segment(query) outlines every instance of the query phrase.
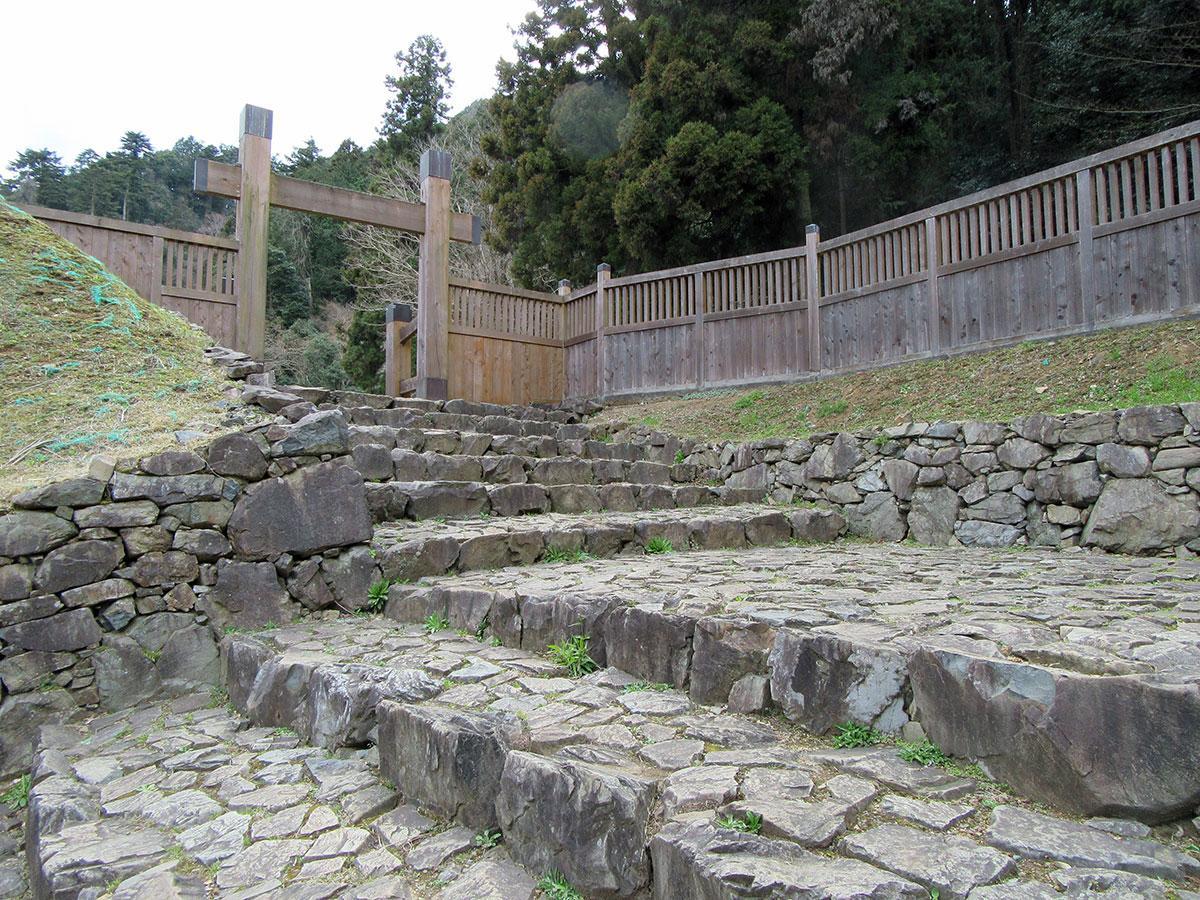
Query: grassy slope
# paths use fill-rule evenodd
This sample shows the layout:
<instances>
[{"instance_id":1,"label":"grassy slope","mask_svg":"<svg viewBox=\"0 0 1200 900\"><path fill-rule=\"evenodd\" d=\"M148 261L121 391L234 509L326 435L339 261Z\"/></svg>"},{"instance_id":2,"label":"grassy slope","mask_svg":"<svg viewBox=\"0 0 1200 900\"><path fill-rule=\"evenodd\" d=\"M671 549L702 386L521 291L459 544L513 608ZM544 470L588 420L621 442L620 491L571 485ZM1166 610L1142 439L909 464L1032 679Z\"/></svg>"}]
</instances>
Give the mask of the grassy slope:
<instances>
[{"instance_id":1,"label":"grassy slope","mask_svg":"<svg viewBox=\"0 0 1200 900\"><path fill-rule=\"evenodd\" d=\"M0 200L0 500L28 485L78 473L91 455L103 450L120 456L143 453L174 445L173 432L197 421L218 421L222 389L230 383L201 356L210 339L176 314L149 304L95 260L21 211Z\"/></svg>"},{"instance_id":2,"label":"grassy slope","mask_svg":"<svg viewBox=\"0 0 1200 900\"><path fill-rule=\"evenodd\" d=\"M1144 404L1200 401L1200 322L1185 321L1042 342L1028 342L1009 349L916 363L813 382L774 386L751 390L697 393L676 398L608 408L600 417L647 424L669 432L711 440L748 440L774 436L801 436L816 432L871 429L912 421L965 420L1007 420L1026 413L1105 409Z\"/></svg>"}]
</instances>

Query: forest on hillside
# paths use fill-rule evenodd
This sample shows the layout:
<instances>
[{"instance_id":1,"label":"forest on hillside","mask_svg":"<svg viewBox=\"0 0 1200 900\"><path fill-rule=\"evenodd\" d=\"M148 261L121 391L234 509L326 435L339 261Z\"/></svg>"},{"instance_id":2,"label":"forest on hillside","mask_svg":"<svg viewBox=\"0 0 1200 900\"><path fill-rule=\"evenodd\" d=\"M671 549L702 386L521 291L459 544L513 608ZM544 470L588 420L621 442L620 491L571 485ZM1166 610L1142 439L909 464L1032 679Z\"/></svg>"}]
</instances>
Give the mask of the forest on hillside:
<instances>
[{"instance_id":1,"label":"forest on hillside","mask_svg":"<svg viewBox=\"0 0 1200 900\"><path fill-rule=\"evenodd\" d=\"M827 238L1200 117L1200 6L1193 0L539 0L515 33L516 60L498 63L496 93L449 116L453 74L437 36L424 35L397 54L376 142L365 148L347 140L327 156L312 142L274 160L278 171L300 178L415 200L418 156L431 145L453 153L455 207L482 216L485 247L455 247L452 265L460 275L544 289L562 277L587 284L602 260L622 274L796 245L813 221ZM273 209L269 261L269 354L288 377L309 383L379 389L382 363L382 304L415 298L416 243L391 233ZM193 158L236 160L236 149L187 138L156 151L141 132L130 131L111 153L84 152L70 165L46 148L21 152L0 190L13 200L217 234L232 229L230 204L190 194Z\"/></svg>"}]
</instances>

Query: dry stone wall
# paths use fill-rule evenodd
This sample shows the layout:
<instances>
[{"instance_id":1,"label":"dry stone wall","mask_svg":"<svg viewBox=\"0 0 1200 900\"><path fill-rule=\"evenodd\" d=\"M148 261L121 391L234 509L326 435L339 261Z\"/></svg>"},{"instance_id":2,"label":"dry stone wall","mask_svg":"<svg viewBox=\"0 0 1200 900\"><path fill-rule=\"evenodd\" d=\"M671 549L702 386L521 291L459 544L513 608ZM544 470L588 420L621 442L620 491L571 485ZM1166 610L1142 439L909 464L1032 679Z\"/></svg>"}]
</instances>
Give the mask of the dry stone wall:
<instances>
[{"instance_id":1,"label":"dry stone wall","mask_svg":"<svg viewBox=\"0 0 1200 900\"><path fill-rule=\"evenodd\" d=\"M700 477L740 489L765 490L776 503L815 503L840 509L852 534L879 541L913 540L922 544L1006 547L1021 544L1058 548L1080 546L1128 554L1200 553L1200 402L1058 416L1038 414L1003 423L968 422L910 423L875 433L822 434L803 440L770 439L751 443L693 445L683 462L696 466ZM648 444L667 438L641 426L616 437Z\"/></svg>"},{"instance_id":2,"label":"dry stone wall","mask_svg":"<svg viewBox=\"0 0 1200 900\"><path fill-rule=\"evenodd\" d=\"M503 408L430 403L316 389L277 390L261 366L235 353L212 354L231 376L249 379L241 399L276 415L201 445L130 459L94 458L86 476L31 489L13 498L13 510L0 520L0 775L28 768L33 738L42 724L69 719L83 707L123 708L160 695L176 695L219 684L218 639L229 630L279 625L325 609L352 613L367 604L369 587L382 576L369 544L375 520L398 503L390 482L403 473L392 466L393 447L378 445L372 431L382 417L401 425L432 410L452 421L467 412L514 412ZM550 432L579 415L560 411L523 410ZM461 450L462 435L444 430L441 439ZM444 513L445 496L431 500L430 515ZM382 472L373 463L376 450L389 462ZM479 449L491 435L475 435ZM487 492L479 509L487 513Z\"/></svg>"}]
</instances>

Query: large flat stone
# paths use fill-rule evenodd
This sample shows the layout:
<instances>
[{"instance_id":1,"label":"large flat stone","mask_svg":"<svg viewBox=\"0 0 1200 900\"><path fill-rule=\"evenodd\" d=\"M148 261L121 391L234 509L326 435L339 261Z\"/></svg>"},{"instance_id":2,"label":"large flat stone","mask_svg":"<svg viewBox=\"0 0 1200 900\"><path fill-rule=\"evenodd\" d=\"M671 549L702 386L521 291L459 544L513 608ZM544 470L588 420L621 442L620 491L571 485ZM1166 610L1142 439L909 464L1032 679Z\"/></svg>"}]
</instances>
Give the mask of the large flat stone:
<instances>
[{"instance_id":1,"label":"large flat stone","mask_svg":"<svg viewBox=\"0 0 1200 900\"><path fill-rule=\"evenodd\" d=\"M994 810L992 823L986 835L987 842L1001 849L1035 860L1050 860L1073 865L1118 870L1158 878L1178 879L1200 875L1200 861L1178 850L1150 840L1121 837L1076 823L1013 806L1000 806Z\"/></svg>"},{"instance_id":2,"label":"large flat stone","mask_svg":"<svg viewBox=\"0 0 1200 900\"><path fill-rule=\"evenodd\" d=\"M929 900L926 888L897 875L856 860L823 857L808 852L788 842L720 829L708 822L687 823L667 823L651 841L650 851L653 862L653 897L677 900L726 900L731 897L790 898L797 900Z\"/></svg>"},{"instance_id":3,"label":"large flat stone","mask_svg":"<svg viewBox=\"0 0 1200 900\"><path fill-rule=\"evenodd\" d=\"M939 897L948 900L964 900L973 888L1001 880L1016 873L1016 866L1012 858L968 839L950 835L937 835L900 825L880 825L863 832L843 837L838 847L848 855L890 870L939 892Z\"/></svg>"}]
</instances>

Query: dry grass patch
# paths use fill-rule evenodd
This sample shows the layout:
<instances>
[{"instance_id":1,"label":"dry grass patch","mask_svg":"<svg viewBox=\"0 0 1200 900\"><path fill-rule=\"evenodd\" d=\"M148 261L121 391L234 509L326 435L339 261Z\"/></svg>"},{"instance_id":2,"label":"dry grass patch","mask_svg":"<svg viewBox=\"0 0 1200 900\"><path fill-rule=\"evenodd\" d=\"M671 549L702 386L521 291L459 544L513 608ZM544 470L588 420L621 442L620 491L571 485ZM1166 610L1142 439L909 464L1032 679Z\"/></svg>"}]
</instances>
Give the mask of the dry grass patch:
<instances>
[{"instance_id":1,"label":"dry grass patch","mask_svg":"<svg viewBox=\"0 0 1200 900\"><path fill-rule=\"evenodd\" d=\"M623 420L705 440L750 440L779 436L802 436L817 432L875 429L910 421L969 420L1004 420L1035 412L1061 413L1079 409L1097 410L1146 404L1200 401L1200 324L1190 320L1046 341L1030 341L1002 350L913 363L812 382L767 386L746 390L700 392L673 398L612 407L599 414L599 420Z\"/></svg>"},{"instance_id":2,"label":"dry grass patch","mask_svg":"<svg viewBox=\"0 0 1200 900\"><path fill-rule=\"evenodd\" d=\"M201 422L217 424L223 411L222 390L232 384L201 355L211 339L177 314L148 303L96 261L25 213L0 200L0 500L30 485L76 474L91 455L104 450L119 455L141 454L176 445L174 432Z\"/></svg>"}]
</instances>

